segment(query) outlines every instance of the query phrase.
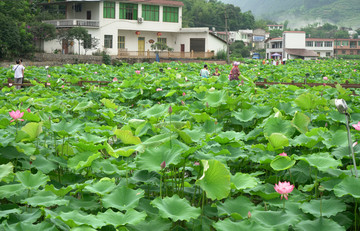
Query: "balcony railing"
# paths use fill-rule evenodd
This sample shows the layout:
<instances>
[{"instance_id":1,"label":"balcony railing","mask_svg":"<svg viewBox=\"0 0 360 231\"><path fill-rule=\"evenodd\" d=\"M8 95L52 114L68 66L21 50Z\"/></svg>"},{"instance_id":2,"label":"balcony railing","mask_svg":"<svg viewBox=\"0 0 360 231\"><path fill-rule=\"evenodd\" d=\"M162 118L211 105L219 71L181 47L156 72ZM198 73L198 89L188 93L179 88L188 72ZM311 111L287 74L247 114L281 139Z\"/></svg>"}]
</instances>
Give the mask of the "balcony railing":
<instances>
[{"instance_id":1,"label":"balcony railing","mask_svg":"<svg viewBox=\"0 0 360 231\"><path fill-rule=\"evenodd\" d=\"M52 24L53 25L58 28L61 27L75 27L79 26L84 27L89 27L98 28L99 26L99 21L97 20L92 20L74 19L66 19L62 20L52 20L44 21L44 23Z\"/></svg>"},{"instance_id":2,"label":"balcony railing","mask_svg":"<svg viewBox=\"0 0 360 231\"><path fill-rule=\"evenodd\" d=\"M162 51L164 52L159 52L159 57L162 58L183 58L187 59L206 58L210 58L214 56L214 52L174 52ZM156 58L156 52L154 51L128 51L123 49L119 49L117 57L120 58L137 58L135 57L142 58Z\"/></svg>"}]
</instances>

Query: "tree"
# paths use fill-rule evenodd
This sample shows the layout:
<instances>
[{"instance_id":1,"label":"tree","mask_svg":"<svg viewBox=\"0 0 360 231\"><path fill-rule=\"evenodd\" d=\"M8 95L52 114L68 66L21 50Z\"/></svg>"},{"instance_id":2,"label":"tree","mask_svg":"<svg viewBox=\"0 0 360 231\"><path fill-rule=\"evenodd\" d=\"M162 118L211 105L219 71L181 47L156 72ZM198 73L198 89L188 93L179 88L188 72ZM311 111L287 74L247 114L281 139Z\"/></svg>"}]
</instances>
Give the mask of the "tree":
<instances>
[{"instance_id":1,"label":"tree","mask_svg":"<svg viewBox=\"0 0 360 231\"><path fill-rule=\"evenodd\" d=\"M283 30L275 29L270 31L270 36L271 38L282 37Z\"/></svg>"},{"instance_id":2,"label":"tree","mask_svg":"<svg viewBox=\"0 0 360 231\"><path fill-rule=\"evenodd\" d=\"M69 41L73 40L77 40L78 44L78 54L80 54L80 50L81 46L85 49L85 53L90 49L95 48L98 44L98 39L92 38L91 37L86 28L82 27L72 27L74 28L58 30L58 40L60 44L61 44L63 40Z\"/></svg>"},{"instance_id":3,"label":"tree","mask_svg":"<svg viewBox=\"0 0 360 231\"><path fill-rule=\"evenodd\" d=\"M82 43L81 45L82 45L85 51L85 56L87 52L87 51L92 49L96 49L99 44L99 39L93 37L89 34Z\"/></svg>"},{"instance_id":4,"label":"tree","mask_svg":"<svg viewBox=\"0 0 360 231\"><path fill-rule=\"evenodd\" d=\"M238 56L245 57L249 57L250 55L250 53L251 47L244 45L246 44L242 41L235 41L235 42L231 44L229 48L230 48L231 55L233 56L240 57Z\"/></svg>"},{"instance_id":5,"label":"tree","mask_svg":"<svg viewBox=\"0 0 360 231\"><path fill-rule=\"evenodd\" d=\"M70 29L69 29L67 33L68 35L68 40L74 40L74 39L78 41L78 54L80 54L80 52L81 44L85 44L84 41L87 40L89 35L87 31L88 30L83 27L74 27Z\"/></svg>"}]
</instances>

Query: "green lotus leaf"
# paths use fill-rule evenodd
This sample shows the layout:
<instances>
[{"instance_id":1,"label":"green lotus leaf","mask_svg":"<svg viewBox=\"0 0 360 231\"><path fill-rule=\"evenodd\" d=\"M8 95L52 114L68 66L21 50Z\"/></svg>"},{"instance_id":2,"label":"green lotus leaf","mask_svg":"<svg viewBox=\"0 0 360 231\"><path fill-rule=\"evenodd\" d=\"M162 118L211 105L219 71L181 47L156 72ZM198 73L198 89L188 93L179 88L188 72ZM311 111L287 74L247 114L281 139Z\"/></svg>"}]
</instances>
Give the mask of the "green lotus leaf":
<instances>
[{"instance_id":1,"label":"green lotus leaf","mask_svg":"<svg viewBox=\"0 0 360 231\"><path fill-rule=\"evenodd\" d=\"M221 216L226 215L228 216L232 214L238 214L243 217L247 217L249 211L251 212L255 210L256 208L254 204L249 200L249 198L243 196L239 196L235 198L227 198L224 203L219 203L218 207L217 205L218 211L218 215Z\"/></svg>"},{"instance_id":2,"label":"green lotus leaf","mask_svg":"<svg viewBox=\"0 0 360 231\"><path fill-rule=\"evenodd\" d=\"M195 143L193 142L198 142L206 136L206 133L199 128L192 130L187 129L181 130L176 130L176 131L182 139L183 140L188 144Z\"/></svg>"},{"instance_id":3,"label":"green lotus leaf","mask_svg":"<svg viewBox=\"0 0 360 231\"><path fill-rule=\"evenodd\" d=\"M256 112L250 109L245 109L239 112L232 112L232 116L233 116L238 120L242 122L247 122L251 121L255 118L256 114Z\"/></svg>"},{"instance_id":4,"label":"green lotus leaf","mask_svg":"<svg viewBox=\"0 0 360 231\"><path fill-rule=\"evenodd\" d=\"M72 231L98 231L96 229L86 226L77 226L79 227L75 227L70 230Z\"/></svg>"},{"instance_id":5,"label":"green lotus leaf","mask_svg":"<svg viewBox=\"0 0 360 231\"><path fill-rule=\"evenodd\" d=\"M248 188L252 188L256 186L258 184L259 180L256 178L248 174L242 173L237 173L233 176L231 176L231 188L239 190L242 190Z\"/></svg>"},{"instance_id":6,"label":"green lotus leaf","mask_svg":"<svg viewBox=\"0 0 360 231\"><path fill-rule=\"evenodd\" d=\"M256 112L256 118L260 118L267 117L271 114L272 110L272 107L268 106L252 106L254 107L250 108Z\"/></svg>"},{"instance_id":7,"label":"green lotus leaf","mask_svg":"<svg viewBox=\"0 0 360 231\"><path fill-rule=\"evenodd\" d=\"M264 127L264 133L265 137L269 137L270 136L274 133L279 133L289 138L294 134L295 130L290 121L289 121L274 117L275 118L270 118L266 123Z\"/></svg>"},{"instance_id":8,"label":"green lotus leaf","mask_svg":"<svg viewBox=\"0 0 360 231\"><path fill-rule=\"evenodd\" d=\"M123 186L116 189L109 194L105 195L102 200L103 206L106 208L111 208L109 207L115 208L121 210L127 210L133 208L134 208L138 205L139 201L139 199L143 197L144 195L144 191L140 189L134 190L128 188L124 186Z\"/></svg>"},{"instance_id":9,"label":"green lotus leaf","mask_svg":"<svg viewBox=\"0 0 360 231\"><path fill-rule=\"evenodd\" d=\"M45 187L45 191L50 191L54 194L59 197L63 197L67 194L72 190L75 188L72 186L67 186L66 188L64 187L59 189L55 188L55 186L51 184L52 185L46 185Z\"/></svg>"},{"instance_id":10,"label":"green lotus leaf","mask_svg":"<svg viewBox=\"0 0 360 231\"><path fill-rule=\"evenodd\" d=\"M230 173L226 166L217 160L202 160L202 164L204 168L202 177L195 183L200 186L206 193L207 197L213 200L217 199L220 200L227 197L230 192Z\"/></svg>"},{"instance_id":11,"label":"green lotus leaf","mask_svg":"<svg viewBox=\"0 0 360 231\"><path fill-rule=\"evenodd\" d=\"M274 185L266 183L267 184L260 184L253 188L249 189L246 189L243 191L251 193L252 195L256 195L261 197L265 200L269 200L277 198L281 195L274 190Z\"/></svg>"},{"instance_id":12,"label":"green lotus leaf","mask_svg":"<svg viewBox=\"0 0 360 231\"><path fill-rule=\"evenodd\" d=\"M163 219L157 216L152 219L148 221L142 221L138 224L134 225L130 225L130 226L132 229L130 230L142 231L147 230L166 231L170 230L172 224L169 219Z\"/></svg>"},{"instance_id":13,"label":"green lotus leaf","mask_svg":"<svg viewBox=\"0 0 360 231\"><path fill-rule=\"evenodd\" d=\"M290 168L295 165L296 161L291 159L291 158L287 156L283 156L277 155L274 160L272 160L271 164L270 162L270 166L276 171L281 171L286 170Z\"/></svg>"},{"instance_id":14,"label":"green lotus leaf","mask_svg":"<svg viewBox=\"0 0 360 231\"><path fill-rule=\"evenodd\" d=\"M34 154L36 150L35 144L33 143L17 143L16 146L17 151L26 154L24 155L30 156Z\"/></svg>"},{"instance_id":15,"label":"green lotus leaf","mask_svg":"<svg viewBox=\"0 0 360 231\"><path fill-rule=\"evenodd\" d=\"M108 100L110 99L102 98L104 99L100 100L101 104L102 102L106 108L115 109L115 110L119 107L112 101L114 100Z\"/></svg>"},{"instance_id":16,"label":"green lotus leaf","mask_svg":"<svg viewBox=\"0 0 360 231\"><path fill-rule=\"evenodd\" d=\"M0 186L0 199L7 198L9 198L13 196L17 196L21 194L26 188L21 184L12 184L10 185L6 185Z\"/></svg>"},{"instance_id":17,"label":"green lotus leaf","mask_svg":"<svg viewBox=\"0 0 360 231\"><path fill-rule=\"evenodd\" d=\"M120 93L122 97L124 97L126 99L134 99L139 94L139 90L137 89L133 90L130 90L124 91Z\"/></svg>"},{"instance_id":18,"label":"green lotus leaf","mask_svg":"<svg viewBox=\"0 0 360 231\"><path fill-rule=\"evenodd\" d=\"M211 117L205 112L201 113L190 113L190 114L196 121L197 122L199 123L204 122L211 119Z\"/></svg>"},{"instance_id":19,"label":"green lotus leaf","mask_svg":"<svg viewBox=\"0 0 360 231\"><path fill-rule=\"evenodd\" d=\"M33 174L29 171L24 171L22 172L18 172L15 174L18 182L19 182L24 186L27 188L32 189L36 189L40 187L40 186L44 186L50 179L49 176L46 175L39 171L35 174Z\"/></svg>"},{"instance_id":20,"label":"green lotus leaf","mask_svg":"<svg viewBox=\"0 0 360 231\"><path fill-rule=\"evenodd\" d=\"M35 223L41 216L42 218L42 210L40 209L32 208L31 211L25 211L20 214L15 214L16 217L18 221L21 221L23 223Z\"/></svg>"},{"instance_id":21,"label":"green lotus leaf","mask_svg":"<svg viewBox=\"0 0 360 231\"><path fill-rule=\"evenodd\" d=\"M114 182L109 179L104 178L99 181L91 185L89 185L85 186L84 190L94 193L95 193L102 196L114 190L116 186Z\"/></svg>"},{"instance_id":22,"label":"green lotus leaf","mask_svg":"<svg viewBox=\"0 0 360 231\"><path fill-rule=\"evenodd\" d=\"M70 212L62 212L56 217L58 218L65 222L68 226L72 227L76 227L84 225L89 226L90 226L96 229L101 227L105 225L103 221L99 220L95 215L89 214L86 213L79 210L74 210Z\"/></svg>"},{"instance_id":23,"label":"green lotus leaf","mask_svg":"<svg viewBox=\"0 0 360 231\"><path fill-rule=\"evenodd\" d=\"M157 104L142 112L140 115L149 118L153 117L158 118L164 116L168 111L169 106L164 104Z\"/></svg>"},{"instance_id":24,"label":"green lotus leaf","mask_svg":"<svg viewBox=\"0 0 360 231\"><path fill-rule=\"evenodd\" d=\"M328 118L336 122L338 122L345 123L346 121L346 119L345 114L343 114L337 111L333 110L334 111L330 111L327 117Z\"/></svg>"},{"instance_id":25,"label":"green lotus leaf","mask_svg":"<svg viewBox=\"0 0 360 231\"><path fill-rule=\"evenodd\" d=\"M205 103L207 102L210 107L217 107L225 103L226 103L227 95L225 91L215 91L213 92L207 92L207 93L205 97L202 101Z\"/></svg>"},{"instance_id":26,"label":"green lotus leaf","mask_svg":"<svg viewBox=\"0 0 360 231\"><path fill-rule=\"evenodd\" d=\"M90 108L94 107L94 103L90 100L91 101L84 101L79 103L73 110L74 111L85 111Z\"/></svg>"},{"instance_id":27,"label":"green lotus leaf","mask_svg":"<svg viewBox=\"0 0 360 231\"><path fill-rule=\"evenodd\" d=\"M58 165L52 161L48 160L45 156L41 155L35 155L36 159L32 162L32 166L36 168L46 174L47 174L52 171L58 168Z\"/></svg>"},{"instance_id":28,"label":"green lotus leaf","mask_svg":"<svg viewBox=\"0 0 360 231\"><path fill-rule=\"evenodd\" d=\"M281 211L253 211L251 219L255 220L257 224L258 224L266 229L279 230L288 230L289 226L292 225L296 224L300 220L299 216L290 214L289 213L285 213Z\"/></svg>"},{"instance_id":29,"label":"green lotus leaf","mask_svg":"<svg viewBox=\"0 0 360 231\"><path fill-rule=\"evenodd\" d=\"M271 145L274 149L282 149L284 147L289 146L289 142L288 138L284 135L280 133L272 133L268 138L269 141Z\"/></svg>"},{"instance_id":30,"label":"green lotus leaf","mask_svg":"<svg viewBox=\"0 0 360 231\"><path fill-rule=\"evenodd\" d=\"M310 122L310 118L306 115L300 112L296 112L294 117L292 121L292 125L300 132L304 134L307 132L308 132L308 126Z\"/></svg>"},{"instance_id":31,"label":"green lotus leaf","mask_svg":"<svg viewBox=\"0 0 360 231\"><path fill-rule=\"evenodd\" d=\"M340 226L338 223L332 220L323 218L319 218L315 220L304 220L295 225L295 230L298 231L344 231L346 230L345 227Z\"/></svg>"},{"instance_id":32,"label":"green lotus leaf","mask_svg":"<svg viewBox=\"0 0 360 231\"><path fill-rule=\"evenodd\" d=\"M21 201L22 203L30 205L33 207L41 206L42 207L48 207L58 205L68 205L69 201L64 199L60 199L54 194L50 191L38 191L34 196L30 197L27 198Z\"/></svg>"},{"instance_id":33,"label":"green lotus leaf","mask_svg":"<svg viewBox=\"0 0 360 231\"><path fill-rule=\"evenodd\" d=\"M151 171L155 171L157 172L161 170L161 164L164 160L167 167L171 164L177 165L181 160L181 154L187 151L189 147L182 143L176 140L163 144L157 147L150 147L145 150L145 152L141 153L138 157L136 164L139 169Z\"/></svg>"},{"instance_id":34,"label":"green lotus leaf","mask_svg":"<svg viewBox=\"0 0 360 231\"><path fill-rule=\"evenodd\" d=\"M189 202L184 198L182 199L176 194L171 197L159 198L159 197L154 199L151 203L152 205L158 209L159 209L159 215L163 218L169 218L175 222L179 220L183 220L190 221L191 219L195 219L200 216L201 212L201 209L192 207Z\"/></svg>"},{"instance_id":35,"label":"green lotus leaf","mask_svg":"<svg viewBox=\"0 0 360 231\"><path fill-rule=\"evenodd\" d=\"M336 160L328 153L315 153L317 154L305 155L298 157L298 159L303 160L310 164L310 166L314 166L315 167L321 171L326 171L330 168L335 169L339 166L343 165L342 164L340 160Z\"/></svg>"},{"instance_id":36,"label":"green lotus leaf","mask_svg":"<svg viewBox=\"0 0 360 231\"><path fill-rule=\"evenodd\" d=\"M8 218L9 214L19 214L23 212L19 209L10 209L8 210L1 210L0 213L0 218L4 218L4 217Z\"/></svg>"},{"instance_id":37,"label":"green lotus leaf","mask_svg":"<svg viewBox=\"0 0 360 231\"><path fill-rule=\"evenodd\" d=\"M135 151L142 152L143 152L143 146L140 145L130 146L125 147L114 150L106 141L105 146L105 148L109 155L113 156L113 157L117 158L120 156L128 157L134 153Z\"/></svg>"},{"instance_id":38,"label":"green lotus leaf","mask_svg":"<svg viewBox=\"0 0 360 231\"><path fill-rule=\"evenodd\" d=\"M224 220L221 220L215 223L214 226L218 231L225 231L244 230L265 230L264 228L256 223L252 220L246 220L238 222L234 222L230 219L228 218Z\"/></svg>"},{"instance_id":39,"label":"green lotus leaf","mask_svg":"<svg viewBox=\"0 0 360 231\"><path fill-rule=\"evenodd\" d=\"M42 125L41 121L40 123L29 122L31 123L27 123L23 128L22 126L21 131L25 132L29 136L25 138L20 141L32 141L34 140L41 134L42 130Z\"/></svg>"},{"instance_id":40,"label":"green lotus leaf","mask_svg":"<svg viewBox=\"0 0 360 231\"><path fill-rule=\"evenodd\" d=\"M308 93L304 93L296 98L294 102L295 102L297 106L304 110L308 110L316 108L316 107L318 104L318 102L315 95Z\"/></svg>"},{"instance_id":41,"label":"green lotus leaf","mask_svg":"<svg viewBox=\"0 0 360 231\"><path fill-rule=\"evenodd\" d=\"M132 119L128 121L128 124L132 127L136 129L142 125L146 124L146 120L136 119Z\"/></svg>"},{"instance_id":42,"label":"green lotus leaf","mask_svg":"<svg viewBox=\"0 0 360 231\"><path fill-rule=\"evenodd\" d=\"M99 143L106 141L107 139L106 137L102 137L87 133L83 133L83 134L80 135L82 136L78 136L79 140L83 141L84 142L96 144Z\"/></svg>"},{"instance_id":43,"label":"green lotus leaf","mask_svg":"<svg viewBox=\"0 0 360 231\"><path fill-rule=\"evenodd\" d=\"M72 196L66 196L63 198L69 201L69 205L67 206L67 210L64 211L77 210L83 209L87 211L97 211L101 208L102 208L100 203L97 201L99 201L99 197L97 196L85 196L82 198L76 198Z\"/></svg>"},{"instance_id":44,"label":"green lotus leaf","mask_svg":"<svg viewBox=\"0 0 360 231\"><path fill-rule=\"evenodd\" d=\"M83 152L77 154L73 157L68 160L68 167L73 169L78 170L87 167L91 166L92 162L98 158L99 158L101 154L99 152L95 153L91 152Z\"/></svg>"},{"instance_id":45,"label":"green lotus leaf","mask_svg":"<svg viewBox=\"0 0 360 231\"><path fill-rule=\"evenodd\" d=\"M134 225L145 219L147 215L146 212L137 212L136 210L132 209L128 209L125 214L120 212L114 212L113 210L109 209L106 212L97 214L97 218L103 222L108 225L112 225L115 227L121 226L123 225L130 224Z\"/></svg>"},{"instance_id":46,"label":"green lotus leaf","mask_svg":"<svg viewBox=\"0 0 360 231\"><path fill-rule=\"evenodd\" d=\"M117 129L114 133L124 144L134 144L134 145L142 143L139 137L133 136L132 132L128 130L121 130Z\"/></svg>"},{"instance_id":47,"label":"green lotus leaf","mask_svg":"<svg viewBox=\"0 0 360 231\"><path fill-rule=\"evenodd\" d=\"M328 217L335 216L337 213L342 212L346 210L346 204L334 198L330 198L332 199L322 199L322 201L318 200L311 200L310 202L306 202L304 203L300 206L301 210L305 213L309 213L315 216L315 217L319 217L321 216L320 212L320 208L321 208L323 217Z\"/></svg>"},{"instance_id":48,"label":"green lotus leaf","mask_svg":"<svg viewBox=\"0 0 360 231\"><path fill-rule=\"evenodd\" d=\"M231 141L237 141L245 139L245 135L246 136L244 132L226 131L227 132L222 132L217 135L217 136L213 139L219 143L223 144L224 143L229 143Z\"/></svg>"},{"instance_id":49,"label":"green lotus leaf","mask_svg":"<svg viewBox=\"0 0 360 231\"><path fill-rule=\"evenodd\" d=\"M327 148L343 146L348 146L348 141L347 134L346 130L338 130L333 133L331 133L331 138L329 139L325 139L322 141L327 147Z\"/></svg>"},{"instance_id":50,"label":"green lotus leaf","mask_svg":"<svg viewBox=\"0 0 360 231\"><path fill-rule=\"evenodd\" d=\"M360 185L360 178L350 177L351 176L344 178L341 182L334 187L334 192L337 197L342 197L346 195L350 195L355 198L360 198L360 189L359 191Z\"/></svg>"},{"instance_id":51,"label":"green lotus leaf","mask_svg":"<svg viewBox=\"0 0 360 231\"><path fill-rule=\"evenodd\" d=\"M23 230L30 231L40 231L38 230L45 231L56 231L58 230L54 225L49 223L46 221L40 223L33 225L35 224L30 223L20 222L9 225L8 224L4 224L4 230L11 231L25 231ZM0 227L1 229L1 225Z\"/></svg>"},{"instance_id":52,"label":"green lotus leaf","mask_svg":"<svg viewBox=\"0 0 360 231\"><path fill-rule=\"evenodd\" d=\"M14 167L12 163L10 161L9 163L2 165L0 165L0 180L1 182L4 178L8 177L12 172L13 174L13 169Z\"/></svg>"},{"instance_id":53,"label":"green lotus leaf","mask_svg":"<svg viewBox=\"0 0 360 231\"><path fill-rule=\"evenodd\" d=\"M25 112L22 118L23 119L26 121L35 122L39 122L41 121L40 117L36 114L32 113L27 113Z\"/></svg>"},{"instance_id":54,"label":"green lotus leaf","mask_svg":"<svg viewBox=\"0 0 360 231\"><path fill-rule=\"evenodd\" d=\"M52 124L51 126L52 130L57 133L61 136L67 136L72 135L76 133L81 131L83 129L84 123L76 119L74 120L73 120L69 123L68 123L64 120L63 119L60 123Z\"/></svg>"}]
</instances>

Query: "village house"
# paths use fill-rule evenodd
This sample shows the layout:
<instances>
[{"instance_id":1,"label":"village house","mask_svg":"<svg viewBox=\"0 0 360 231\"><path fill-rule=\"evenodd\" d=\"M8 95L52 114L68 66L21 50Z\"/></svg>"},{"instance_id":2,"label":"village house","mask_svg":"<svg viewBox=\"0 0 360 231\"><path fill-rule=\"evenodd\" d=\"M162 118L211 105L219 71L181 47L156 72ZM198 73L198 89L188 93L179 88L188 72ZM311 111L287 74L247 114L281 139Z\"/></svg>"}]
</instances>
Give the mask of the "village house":
<instances>
[{"instance_id":1,"label":"village house","mask_svg":"<svg viewBox=\"0 0 360 231\"><path fill-rule=\"evenodd\" d=\"M284 25L267 25L269 31L274 30L284 30Z\"/></svg>"},{"instance_id":2,"label":"village house","mask_svg":"<svg viewBox=\"0 0 360 231\"><path fill-rule=\"evenodd\" d=\"M360 39L333 39L334 43L334 51L335 55L360 55Z\"/></svg>"},{"instance_id":3,"label":"village house","mask_svg":"<svg viewBox=\"0 0 360 231\"><path fill-rule=\"evenodd\" d=\"M161 42L173 49L170 55L178 57L210 57L214 55L219 51L226 49L226 41L220 38L210 31L208 27L198 28L182 28L182 9L184 5L181 1L161 0L68 0L60 1L49 0L49 4L61 4L65 6L66 12L66 19L47 21L44 22L55 25L57 29L64 28L80 27L85 27L92 38L98 39L99 44L96 50L87 50L80 46L80 54L91 53L96 51L106 51L108 55L119 56L144 56L155 55L151 45L157 42ZM75 41L62 41L55 40L51 41L45 41L42 47L46 53L52 53L56 50L59 50L63 53L78 53L79 44Z\"/></svg>"}]
</instances>

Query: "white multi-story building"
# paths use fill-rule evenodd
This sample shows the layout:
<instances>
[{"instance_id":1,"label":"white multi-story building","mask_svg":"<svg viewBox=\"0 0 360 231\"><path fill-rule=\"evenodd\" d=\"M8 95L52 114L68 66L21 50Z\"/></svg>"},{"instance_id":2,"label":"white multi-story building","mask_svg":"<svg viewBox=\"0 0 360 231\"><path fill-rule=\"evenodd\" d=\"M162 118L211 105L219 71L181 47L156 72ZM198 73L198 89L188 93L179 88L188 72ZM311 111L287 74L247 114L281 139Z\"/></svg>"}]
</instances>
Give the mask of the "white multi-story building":
<instances>
[{"instance_id":1,"label":"white multi-story building","mask_svg":"<svg viewBox=\"0 0 360 231\"><path fill-rule=\"evenodd\" d=\"M315 38L306 38L306 49L316 52L319 57L332 57L334 54L334 39Z\"/></svg>"},{"instance_id":2,"label":"white multi-story building","mask_svg":"<svg viewBox=\"0 0 360 231\"><path fill-rule=\"evenodd\" d=\"M284 31L282 37L270 39L267 40L266 59L296 59L298 58L307 60L308 59L315 59L320 56L320 52L318 55L319 50L316 49L319 47L306 47L306 35L304 31Z\"/></svg>"},{"instance_id":3,"label":"white multi-story building","mask_svg":"<svg viewBox=\"0 0 360 231\"><path fill-rule=\"evenodd\" d=\"M62 20L44 21L56 26L56 28L68 28L81 26L86 28L91 36L99 40L99 45L97 50L105 51L110 55L119 55L132 52L141 54L152 50L151 45L157 42L165 43L169 47L175 49L172 51L180 53L203 52L210 52L215 53L226 48L226 42L214 34L207 28L182 28L182 11L183 3L179 1L163 0L65 0L61 2L52 1L48 4L64 4L66 8L66 19ZM52 53L56 49L60 50L64 53L74 52L78 53L79 44L74 41L54 41L45 41L43 46L45 52ZM85 54L85 49L81 46L79 54Z\"/></svg>"}]
</instances>

